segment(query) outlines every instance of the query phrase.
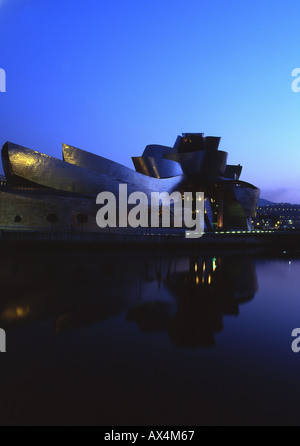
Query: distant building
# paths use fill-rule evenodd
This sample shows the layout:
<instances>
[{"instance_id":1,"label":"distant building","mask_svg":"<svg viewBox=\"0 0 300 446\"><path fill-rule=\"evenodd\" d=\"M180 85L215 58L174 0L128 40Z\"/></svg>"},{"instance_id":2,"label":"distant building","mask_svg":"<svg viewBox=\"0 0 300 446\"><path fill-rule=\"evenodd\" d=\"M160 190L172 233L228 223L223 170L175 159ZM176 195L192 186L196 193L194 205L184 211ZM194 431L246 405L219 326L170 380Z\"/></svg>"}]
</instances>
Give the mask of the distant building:
<instances>
[{"instance_id":1,"label":"distant building","mask_svg":"<svg viewBox=\"0 0 300 446\"><path fill-rule=\"evenodd\" d=\"M286 230L300 230L300 205L294 205L286 203L282 203L280 204L273 204L265 206L259 206L257 211L257 215L253 222L255 228L263 229Z\"/></svg>"},{"instance_id":2,"label":"distant building","mask_svg":"<svg viewBox=\"0 0 300 446\"><path fill-rule=\"evenodd\" d=\"M253 185L239 180L243 168L239 165L227 165L227 152L219 151L220 137L206 137L202 134L185 134L177 138L174 147L154 145L147 146L142 156L133 158L135 170L101 157L65 144L63 146L63 160L59 160L35 151L7 142L2 149L2 161L6 179L0 181L0 228L8 228L21 231L28 230L40 231L55 230L87 231L92 232L100 231L96 223L96 197L100 192L107 191L118 195L119 184L127 184L129 194L135 191L145 192L150 198L151 192L205 192L205 230L209 232L235 229L252 230L252 219L255 218L260 191Z\"/></svg>"}]
</instances>

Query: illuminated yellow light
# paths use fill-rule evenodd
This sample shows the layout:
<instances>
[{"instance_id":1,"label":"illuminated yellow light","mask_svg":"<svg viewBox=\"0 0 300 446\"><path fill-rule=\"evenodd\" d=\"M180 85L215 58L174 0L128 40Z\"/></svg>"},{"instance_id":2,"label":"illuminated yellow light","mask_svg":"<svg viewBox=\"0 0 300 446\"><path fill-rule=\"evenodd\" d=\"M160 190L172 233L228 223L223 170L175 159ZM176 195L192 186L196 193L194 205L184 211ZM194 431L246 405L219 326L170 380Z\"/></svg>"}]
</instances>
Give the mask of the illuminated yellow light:
<instances>
[{"instance_id":1,"label":"illuminated yellow light","mask_svg":"<svg viewBox=\"0 0 300 446\"><path fill-rule=\"evenodd\" d=\"M15 307L10 307L6 308L2 314L2 319L7 321L19 319L22 319L26 317L30 314L30 310L29 306L23 306L25 307L19 306Z\"/></svg>"},{"instance_id":2,"label":"illuminated yellow light","mask_svg":"<svg viewBox=\"0 0 300 446\"><path fill-rule=\"evenodd\" d=\"M199 276L197 276L196 279L196 284L199 285L200 281Z\"/></svg>"},{"instance_id":3,"label":"illuminated yellow light","mask_svg":"<svg viewBox=\"0 0 300 446\"><path fill-rule=\"evenodd\" d=\"M195 271L197 274L198 270L198 265L199 264L195 263Z\"/></svg>"},{"instance_id":4,"label":"illuminated yellow light","mask_svg":"<svg viewBox=\"0 0 300 446\"><path fill-rule=\"evenodd\" d=\"M209 275L208 279L208 283L210 286L212 282L212 278L211 275Z\"/></svg>"},{"instance_id":5,"label":"illuminated yellow light","mask_svg":"<svg viewBox=\"0 0 300 446\"><path fill-rule=\"evenodd\" d=\"M206 270L206 264L207 263L203 262L203 272L207 271Z\"/></svg>"},{"instance_id":6,"label":"illuminated yellow light","mask_svg":"<svg viewBox=\"0 0 300 446\"><path fill-rule=\"evenodd\" d=\"M22 317L25 315L26 311L25 312L24 308L20 307L17 307L16 312L17 316L21 318Z\"/></svg>"}]
</instances>

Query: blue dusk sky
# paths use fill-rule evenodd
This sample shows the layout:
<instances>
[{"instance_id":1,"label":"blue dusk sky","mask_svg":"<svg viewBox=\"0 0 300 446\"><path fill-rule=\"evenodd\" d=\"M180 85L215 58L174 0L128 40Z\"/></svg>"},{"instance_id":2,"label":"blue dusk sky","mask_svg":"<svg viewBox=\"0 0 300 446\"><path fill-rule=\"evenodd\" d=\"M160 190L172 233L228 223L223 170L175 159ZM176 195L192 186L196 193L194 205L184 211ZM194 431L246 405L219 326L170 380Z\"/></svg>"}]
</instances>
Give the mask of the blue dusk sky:
<instances>
[{"instance_id":1,"label":"blue dusk sky","mask_svg":"<svg viewBox=\"0 0 300 446\"><path fill-rule=\"evenodd\" d=\"M177 135L183 132L203 132L207 135L222 136L221 149L229 152L229 163L244 165L242 179L253 183L262 189L262 197L276 201L300 202L299 170L300 166L300 95L292 91L292 70L300 66L300 0L165 0L0 0L0 30L1 38L0 67L6 71L7 93L0 93L0 144L10 141L61 158L62 142L99 154L131 167L131 156L141 155L147 143L173 145Z\"/></svg>"}]
</instances>

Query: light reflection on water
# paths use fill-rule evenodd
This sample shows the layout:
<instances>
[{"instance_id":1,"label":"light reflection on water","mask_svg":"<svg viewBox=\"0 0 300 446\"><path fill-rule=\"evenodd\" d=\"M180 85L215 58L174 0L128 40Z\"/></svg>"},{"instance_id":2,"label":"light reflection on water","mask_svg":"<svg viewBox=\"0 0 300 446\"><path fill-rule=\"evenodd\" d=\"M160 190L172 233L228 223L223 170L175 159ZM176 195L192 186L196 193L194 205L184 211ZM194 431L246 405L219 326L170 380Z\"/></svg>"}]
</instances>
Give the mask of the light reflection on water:
<instances>
[{"instance_id":1,"label":"light reflection on water","mask_svg":"<svg viewBox=\"0 0 300 446\"><path fill-rule=\"evenodd\" d=\"M0 424L31 424L168 425L263 424L300 424L298 414L300 357L291 352L291 331L300 325L300 260L287 254L272 259L265 255L207 252L91 250L39 250L6 252L1 261L0 327L7 330L7 354L1 357L1 378L6 384L2 391L5 409L0 409Z\"/></svg>"}]
</instances>

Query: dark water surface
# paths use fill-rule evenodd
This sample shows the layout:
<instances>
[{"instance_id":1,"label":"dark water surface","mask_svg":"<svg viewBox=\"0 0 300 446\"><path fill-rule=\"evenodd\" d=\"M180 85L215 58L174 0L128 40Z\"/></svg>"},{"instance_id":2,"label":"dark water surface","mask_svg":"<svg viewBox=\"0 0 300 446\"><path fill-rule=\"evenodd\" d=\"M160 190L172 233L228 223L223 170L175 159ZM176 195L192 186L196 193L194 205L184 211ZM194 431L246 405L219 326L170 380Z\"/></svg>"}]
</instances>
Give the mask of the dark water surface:
<instances>
[{"instance_id":1,"label":"dark water surface","mask_svg":"<svg viewBox=\"0 0 300 446\"><path fill-rule=\"evenodd\" d=\"M0 425L106 425L113 426L136 425L251 425L256 424L279 425L300 424L300 356L291 351L292 330L300 326L300 258L290 253L234 253L138 250L47 249L27 248L20 249L2 249L1 265L0 327L7 331L7 353L0 355L1 402L0 411Z\"/></svg>"}]
</instances>

